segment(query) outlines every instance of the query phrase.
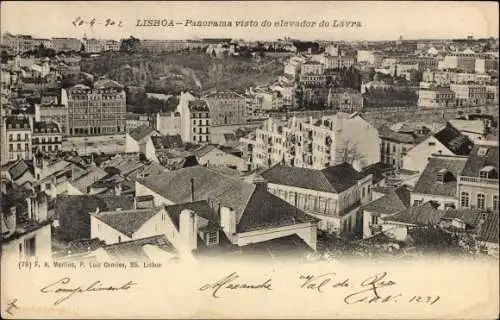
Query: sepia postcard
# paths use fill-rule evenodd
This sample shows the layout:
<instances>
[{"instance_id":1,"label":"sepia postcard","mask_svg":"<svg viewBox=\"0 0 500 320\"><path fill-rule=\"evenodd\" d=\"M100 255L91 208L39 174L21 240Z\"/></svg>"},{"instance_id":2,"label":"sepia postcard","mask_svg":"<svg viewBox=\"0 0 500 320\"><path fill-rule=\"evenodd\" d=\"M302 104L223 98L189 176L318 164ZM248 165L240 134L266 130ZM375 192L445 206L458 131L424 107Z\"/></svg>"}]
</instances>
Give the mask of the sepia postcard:
<instances>
[{"instance_id":1,"label":"sepia postcard","mask_svg":"<svg viewBox=\"0 0 500 320\"><path fill-rule=\"evenodd\" d=\"M171 318L390 319L499 319L499 10L497 2L352 1L2 1L0 25L0 115L1 317L7 319Z\"/></svg>"}]
</instances>

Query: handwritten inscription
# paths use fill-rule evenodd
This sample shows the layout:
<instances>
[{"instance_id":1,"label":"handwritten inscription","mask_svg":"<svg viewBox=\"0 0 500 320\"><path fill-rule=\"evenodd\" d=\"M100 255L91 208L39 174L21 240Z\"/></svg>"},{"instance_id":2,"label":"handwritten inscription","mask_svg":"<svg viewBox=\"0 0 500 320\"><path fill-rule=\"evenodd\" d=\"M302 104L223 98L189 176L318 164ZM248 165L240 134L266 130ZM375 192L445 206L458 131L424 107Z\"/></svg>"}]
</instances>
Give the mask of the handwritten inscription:
<instances>
[{"instance_id":1,"label":"handwritten inscription","mask_svg":"<svg viewBox=\"0 0 500 320\"><path fill-rule=\"evenodd\" d=\"M77 27L85 25L92 27L95 25L104 25L104 27L116 26L117 27L122 27L122 21L117 21L110 18L108 18L103 22L99 22L96 18L92 18L88 20L83 19L82 17L78 16L72 22L73 26Z\"/></svg>"},{"instance_id":2,"label":"handwritten inscription","mask_svg":"<svg viewBox=\"0 0 500 320\"><path fill-rule=\"evenodd\" d=\"M7 313L12 316L14 315L14 310L15 310L19 309L17 305L16 304L18 300L16 299L15 299L11 301L7 304L6 314Z\"/></svg>"},{"instance_id":3,"label":"handwritten inscription","mask_svg":"<svg viewBox=\"0 0 500 320\"><path fill-rule=\"evenodd\" d=\"M74 295L84 293L93 293L106 291L109 292L124 291L128 290L137 285L137 283L130 281L120 286L114 286L104 285L99 279L86 287L84 286L73 286L67 285L71 282L71 278L65 277L42 288L40 291L45 294L54 294L60 296L54 303L54 305L58 305L74 296Z\"/></svg>"},{"instance_id":4,"label":"handwritten inscription","mask_svg":"<svg viewBox=\"0 0 500 320\"><path fill-rule=\"evenodd\" d=\"M440 296L423 296L415 295L408 298L402 293L397 290L397 283L389 278L387 272L378 273L365 279L358 284L354 283L351 279L338 277L335 272L316 275L307 274L299 276L300 284L300 288L305 290L322 293L335 288L349 288L351 292L344 296L343 300L345 304L353 305L351 304L366 303L370 304L379 303L398 303L402 302L413 303L419 303L432 305L441 299ZM393 290L387 293L388 288Z\"/></svg>"},{"instance_id":5,"label":"handwritten inscription","mask_svg":"<svg viewBox=\"0 0 500 320\"><path fill-rule=\"evenodd\" d=\"M268 279L260 283L253 283L251 284L239 281L237 282L235 281L241 277L235 272L234 272L211 284L206 284L199 288L200 291L211 291L214 298L219 298L223 291L232 290L250 289L255 290L261 289L272 291L272 279Z\"/></svg>"}]
</instances>

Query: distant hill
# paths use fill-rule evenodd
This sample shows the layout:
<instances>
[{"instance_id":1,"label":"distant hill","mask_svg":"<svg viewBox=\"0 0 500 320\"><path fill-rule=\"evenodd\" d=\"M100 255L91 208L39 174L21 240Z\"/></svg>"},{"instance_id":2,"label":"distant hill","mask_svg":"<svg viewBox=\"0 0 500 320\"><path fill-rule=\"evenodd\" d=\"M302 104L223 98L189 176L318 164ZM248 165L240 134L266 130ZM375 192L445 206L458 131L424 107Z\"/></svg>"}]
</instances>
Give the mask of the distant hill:
<instances>
[{"instance_id":1,"label":"distant hill","mask_svg":"<svg viewBox=\"0 0 500 320\"><path fill-rule=\"evenodd\" d=\"M99 56L82 60L81 65L81 70L98 76L104 75L127 86L149 87L155 92L172 94L185 90L208 90L216 87L220 89L235 89L264 84L271 80L275 80L282 71L283 67L279 61L263 59L259 62L247 58L237 57L213 58L204 53L194 52L187 52L158 55L131 54L119 52L110 52Z\"/></svg>"}]
</instances>

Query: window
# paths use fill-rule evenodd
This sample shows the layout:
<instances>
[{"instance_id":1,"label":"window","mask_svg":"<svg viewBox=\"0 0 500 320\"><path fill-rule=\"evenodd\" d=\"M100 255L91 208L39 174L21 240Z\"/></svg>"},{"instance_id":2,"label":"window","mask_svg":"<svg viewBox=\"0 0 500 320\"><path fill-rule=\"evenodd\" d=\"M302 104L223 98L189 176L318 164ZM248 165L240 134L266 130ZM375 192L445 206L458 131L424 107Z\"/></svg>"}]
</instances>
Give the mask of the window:
<instances>
[{"instance_id":1,"label":"window","mask_svg":"<svg viewBox=\"0 0 500 320\"><path fill-rule=\"evenodd\" d=\"M485 195L480 193L478 193L477 196L477 208L480 209L485 209Z\"/></svg>"},{"instance_id":2,"label":"window","mask_svg":"<svg viewBox=\"0 0 500 320\"><path fill-rule=\"evenodd\" d=\"M26 140L30 139L28 138L28 134L25 134L25 140Z\"/></svg>"},{"instance_id":3,"label":"window","mask_svg":"<svg viewBox=\"0 0 500 320\"><path fill-rule=\"evenodd\" d=\"M362 198L366 197L365 196L365 189L363 186L362 191Z\"/></svg>"},{"instance_id":4,"label":"window","mask_svg":"<svg viewBox=\"0 0 500 320\"><path fill-rule=\"evenodd\" d=\"M21 149L21 145L19 142L17 145L17 151L20 151Z\"/></svg>"},{"instance_id":5,"label":"window","mask_svg":"<svg viewBox=\"0 0 500 320\"><path fill-rule=\"evenodd\" d=\"M377 225L378 223L378 216L372 215L371 218L371 225Z\"/></svg>"},{"instance_id":6,"label":"window","mask_svg":"<svg viewBox=\"0 0 500 320\"><path fill-rule=\"evenodd\" d=\"M422 204L422 200L414 200L413 206L420 206Z\"/></svg>"},{"instance_id":7,"label":"window","mask_svg":"<svg viewBox=\"0 0 500 320\"><path fill-rule=\"evenodd\" d=\"M25 252L25 257L34 257L36 253L36 242L34 236L33 238L27 239L24 240L24 245L25 249L24 254Z\"/></svg>"},{"instance_id":8,"label":"window","mask_svg":"<svg viewBox=\"0 0 500 320\"><path fill-rule=\"evenodd\" d=\"M461 192L460 197L460 201L461 207L469 207L469 193L467 192Z\"/></svg>"},{"instance_id":9,"label":"window","mask_svg":"<svg viewBox=\"0 0 500 320\"><path fill-rule=\"evenodd\" d=\"M12 152L13 150L13 144L9 144L9 151Z\"/></svg>"},{"instance_id":10,"label":"window","mask_svg":"<svg viewBox=\"0 0 500 320\"><path fill-rule=\"evenodd\" d=\"M121 243L121 236L118 236L118 243Z\"/></svg>"},{"instance_id":11,"label":"window","mask_svg":"<svg viewBox=\"0 0 500 320\"><path fill-rule=\"evenodd\" d=\"M17 140L21 140L21 135L19 134L17 134Z\"/></svg>"},{"instance_id":12,"label":"window","mask_svg":"<svg viewBox=\"0 0 500 320\"><path fill-rule=\"evenodd\" d=\"M9 141L12 141L13 139L13 138L12 134L9 134Z\"/></svg>"},{"instance_id":13,"label":"window","mask_svg":"<svg viewBox=\"0 0 500 320\"><path fill-rule=\"evenodd\" d=\"M435 146L435 142L428 142L428 145L431 146Z\"/></svg>"},{"instance_id":14,"label":"window","mask_svg":"<svg viewBox=\"0 0 500 320\"><path fill-rule=\"evenodd\" d=\"M482 178L487 179L488 177L488 171L484 170L481 170L479 174L479 177Z\"/></svg>"},{"instance_id":15,"label":"window","mask_svg":"<svg viewBox=\"0 0 500 320\"><path fill-rule=\"evenodd\" d=\"M493 206L493 211L498 211L499 209L499 197L498 195L494 195L493 198L493 203L492 208Z\"/></svg>"},{"instance_id":16,"label":"window","mask_svg":"<svg viewBox=\"0 0 500 320\"><path fill-rule=\"evenodd\" d=\"M206 232L206 241L207 245L214 245L218 243L218 232L216 231Z\"/></svg>"}]
</instances>

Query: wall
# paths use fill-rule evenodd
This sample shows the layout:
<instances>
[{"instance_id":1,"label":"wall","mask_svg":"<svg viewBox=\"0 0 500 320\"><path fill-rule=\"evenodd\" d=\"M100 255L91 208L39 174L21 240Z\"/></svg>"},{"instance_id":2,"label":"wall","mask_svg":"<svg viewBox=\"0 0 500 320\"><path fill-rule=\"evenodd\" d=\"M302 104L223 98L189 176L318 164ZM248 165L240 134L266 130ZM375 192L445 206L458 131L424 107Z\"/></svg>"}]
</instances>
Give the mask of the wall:
<instances>
[{"instance_id":1,"label":"wall","mask_svg":"<svg viewBox=\"0 0 500 320\"><path fill-rule=\"evenodd\" d=\"M407 154L403 159L403 168L409 170L422 172L426 165L431 154L439 154L439 151L442 151L442 155L453 155L453 153L441 143L433 136L431 136L407 152ZM429 143L434 143L434 145L429 145Z\"/></svg>"},{"instance_id":2,"label":"wall","mask_svg":"<svg viewBox=\"0 0 500 320\"><path fill-rule=\"evenodd\" d=\"M154 203L155 207L162 205L171 205L175 204L174 202L169 200L140 183L140 182L136 181L135 186L136 197L137 196L152 195L154 199Z\"/></svg>"},{"instance_id":3,"label":"wall","mask_svg":"<svg viewBox=\"0 0 500 320\"><path fill-rule=\"evenodd\" d=\"M204 155L198 159L200 165L206 165L214 167L227 167L232 166L236 167L236 170L241 171L248 171L247 161L241 158L225 152L219 149L215 149Z\"/></svg>"},{"instance_id":4,"label":"wall","mask_svg":"<svg viewBox=\"0 0 500 320\"><path fill-rule=\"evenodd\" d=\"M499 186L491 184L476 185L470 184L460 183L458 187L457 192L458 199L457 201L458 205L457 207L461 205L460 200L460 194L463 192L469 192L469 206L477 207L477 194L481 193L485 195L485 208L493 208L493 195L499 196Z\"/></svg>"},{"instance_id":5,"label":"wall","mask_svg":"<svg viewBox=\"0 0 500 320\"><path fill-rule=\"evenodd\" d=\"M243 246L254 243L258 243L284 237L291 235L296 234L302 239L314 250L316 250L317 228L315 224L307 223L302 223L289 226L274 228L265 229L237 234L236 241L239 246Z\"/></svg>"},{"instance_id":6,"label":"wall","mask_svg":"<svg viewBox=\"0 0 500 320\"><path fill-rule=\"evenodd\" d=\"M49 259L52 257L51 227L50 224L46 224L38 229L23 235L21 237L2 243L2 255L14 257L24 259L24 241L33 237L35 237L35 253L36 259L44 260ZM23 246L21 252L22 256L20 256L19 245Z\"/></svg>"},{"instance_id":7,"label":"wall","mask_svg":"<svg viewBox=\"0 0 500 320\"><path fill-rule=\"evenodd\" d=\"M128 134L130 133L127 133L126 136L125 147L125 151L126 153L130 153L139 152L139 143Z\"/></svg>"},{"instance_id":8,"label":"wall","mask_svg":"<svg viewBox=\"0 0 500 320\"><path fill-rule=\"evenodd\" d=\"M133 239L116 230L112 228L106 224L95 217L91 215L90 219L91 223L91 238L98 238L101 240L105 241L106 244L111 244L118 243L120 238L121 242L132 240Z\"/></svg>"}]
</instances>

